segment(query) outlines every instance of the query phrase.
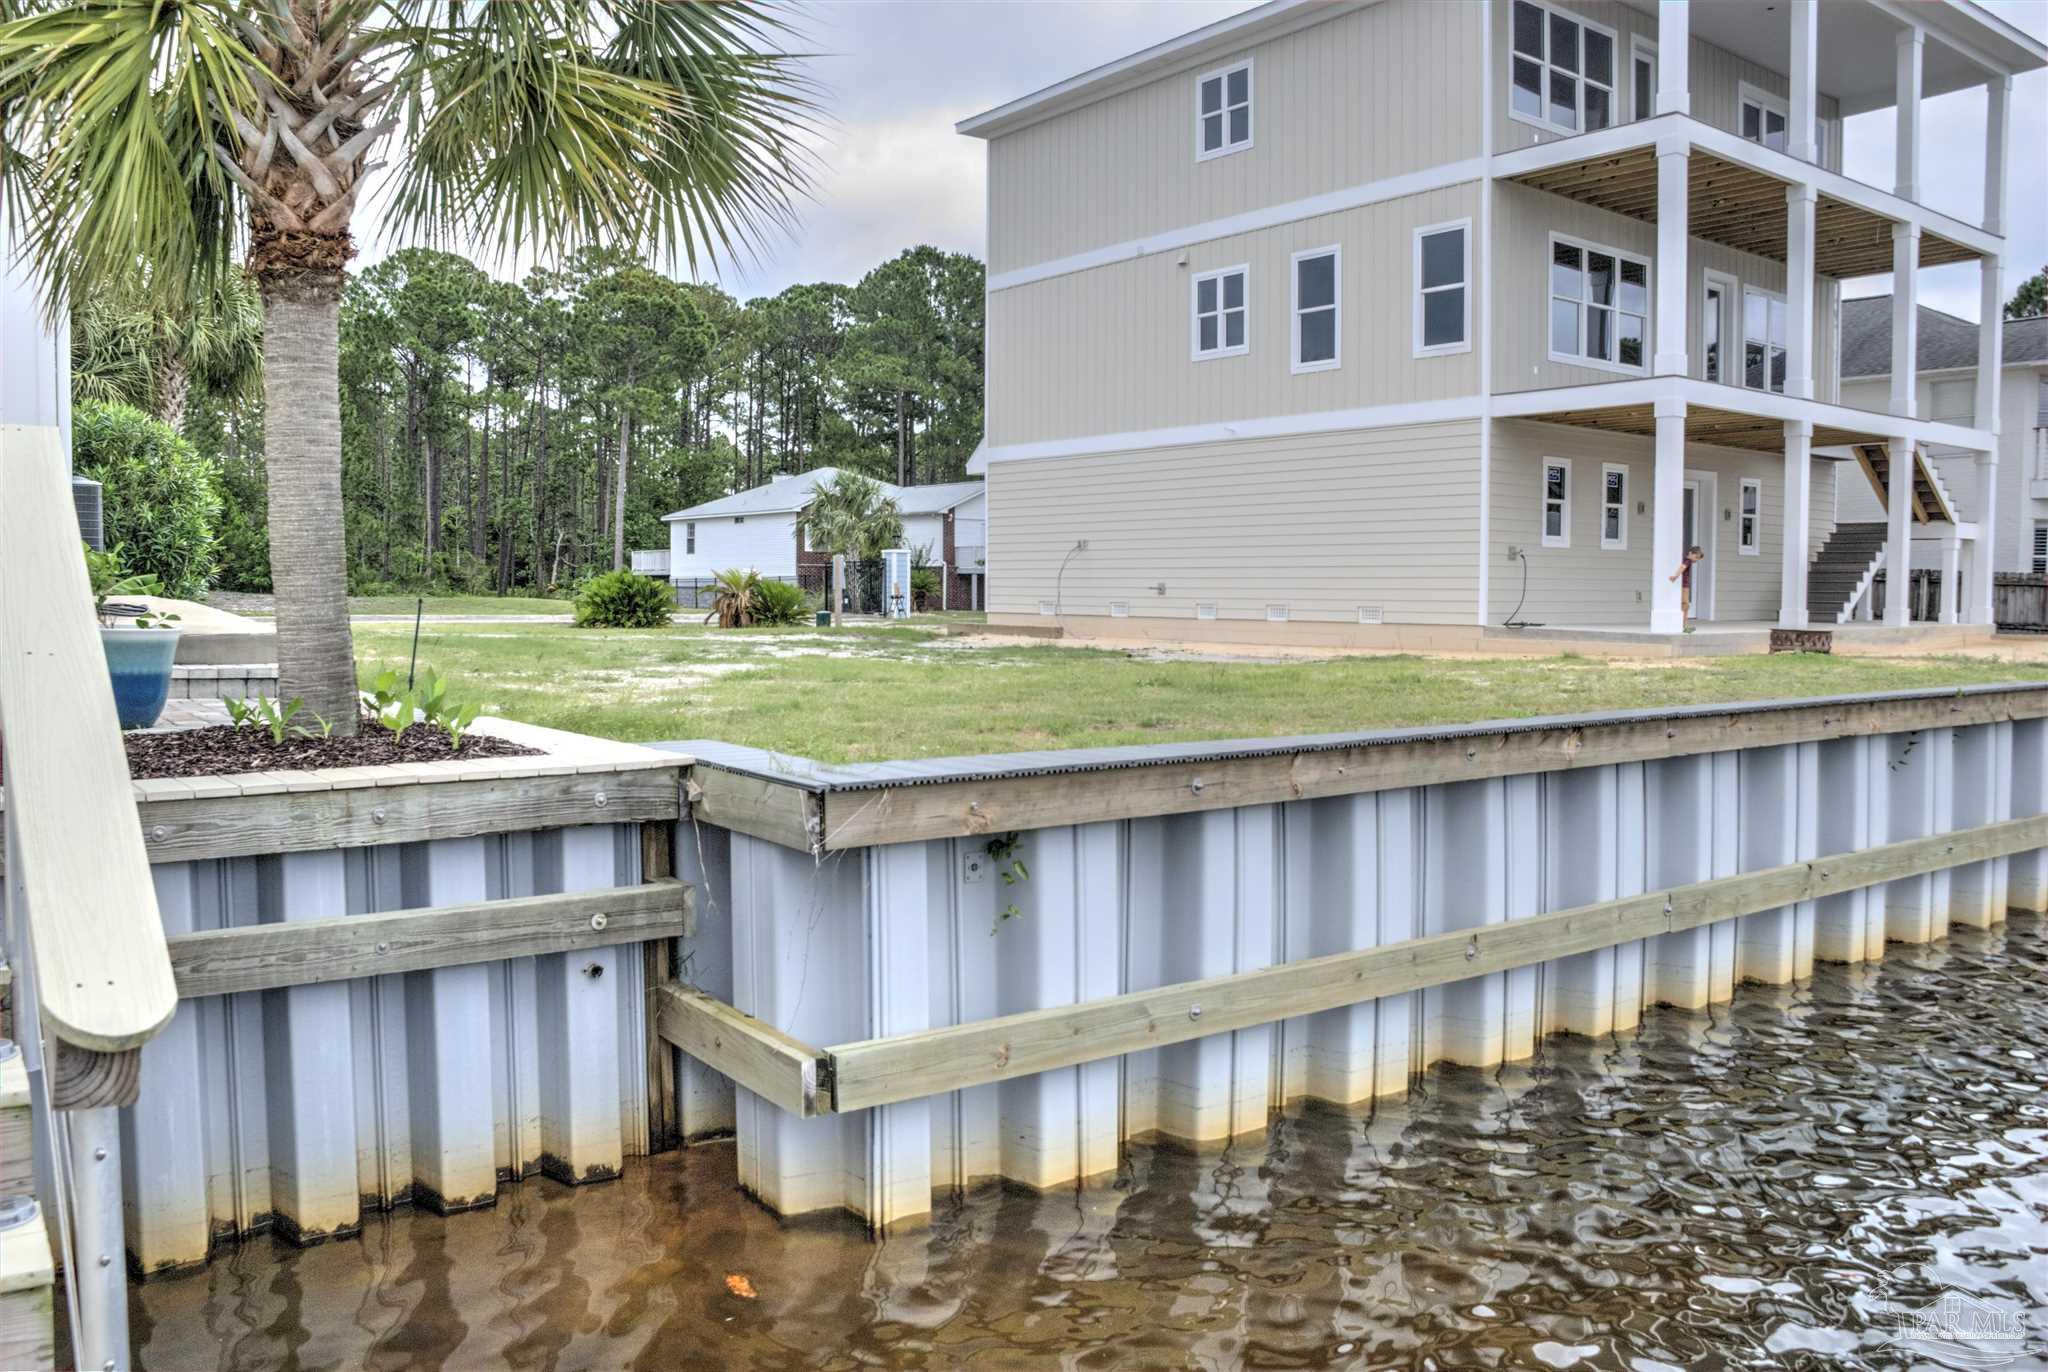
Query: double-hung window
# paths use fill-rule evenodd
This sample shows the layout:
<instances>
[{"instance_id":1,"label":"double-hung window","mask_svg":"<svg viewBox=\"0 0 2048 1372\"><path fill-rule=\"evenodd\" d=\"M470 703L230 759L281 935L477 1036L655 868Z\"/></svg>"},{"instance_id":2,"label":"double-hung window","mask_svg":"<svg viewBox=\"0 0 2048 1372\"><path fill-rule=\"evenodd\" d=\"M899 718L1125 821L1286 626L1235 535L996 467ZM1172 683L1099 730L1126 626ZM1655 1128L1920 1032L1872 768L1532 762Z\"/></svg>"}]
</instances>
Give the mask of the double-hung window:
<instances>
[{"instance_id":1,"label":"double-hung window","mask_svg":"<svg viewBox=\"0 0 2048 1372\"><path fill-rule=\"evenodd\" d=\"M1780 98L1766 93L1743 82L1739 87L1740 133L1743 138L1780 152L1787 151L1789 118L1788 105Z\"/></svg>"},{"instance_id":2,"label":"double-hung window","mask_svg":"<svg viewBox=\"0 0 2048 1372\"><path fill-rule=\"evenodd\" d=\"M1248 353L1248 265L1239 265L1196 275L1192 281L1192 329L1191 352L1195 361Z\"/></svg>"},{"instance_id":3,"label":"double-hung window","mask_svg":"<svg viewBox=\"0 0 2048 1372\"><path fill-rule=\"evenodd\" d=\"M685 551L687 555L694 555L696 550L696 522L687 520L685 525L686 543Z\"/></svg>"},{"instance_id":4,"label":"double-hung window","mask_svg":"<svg viewBox=\"0 0 2048 1372\"><path fill-rule=\"evenodd\" d=\"M1608 248L1552 234L1550 241L1549 302L1549 356L1555 360L1639 373L1646 369L1650 278L1650 261Z\"/></svg>"},{"instance_id":5,"label":"double-hung window","mask_svg":"<svg viewBox=\"0 0 2048 1372\"><path fill-rule=\"evenodd\" d=\"M1414 266L1416 285L1413 321L1414 355L1419 357L1468 352L1471 348L1469 275L1470 271L1470 220L1420 227L1415 234Z\"/></svg>"},{"instance_id":6,"label":"double-hung window","mask_svg":"<svg viewBox=\"0 0 2048 1372\"><path fill-rule=\"evenodd\" d=\"M1739 485L1738 528L1738 550L1741 555L1756 556L1760 553L1761 524L1761 481L1754 478L1743 478Z\"/></svg>"},{"instance_id":7,"label":"double-hung window","mask_svg":"<svg viewBox=\"0 0 2048 1372\"><path fill-rule=\"evenodd\" d=\"M1510 116L1564 133L1591 131L1607 127L1615 121L1616 33L1531 0L1513 0L1511 19L1512 32Z\"/></svg>"},{"instance_id":8,"label":"double-hung window","mask_svg":"<svg viewBox=\"0 0 2048 1372\"><path fill-rule=\"evenodd\" d=\"M1744 289L1743 330L1743 384L1750 388L1784 393L1787 367L1788 312L1784 296L1754 287Z\"/></svg>"},{"instance_id":9,"label":"double-hung window","mask_svg":"<svg viewBox=\"0 0 2048 1372\"><path fill-rule=\"evenodd\" d=\"M1292 371L1296 373L1334 369L1340 365L1340 249L1334 246L1296 252L1292 258L1293 323Z\"/></svg>"},{"instance_id":10,"label":"double-hung window","mask_svg":"<svg viewBox=\"0 0 2048 1372\"><path fill-rule=\"evenodd\" d=\"M1571 463L1569 459L1546 458L1542 468L1541 545L1547 548L1570 548Z\"/></svg>"},{"instance_id":11,"label":"double-hung window","mask_svg":"<svg viewBox=\"0 0 2048 1372\"><path fill-rule=\"evenodd\" d=\"M1609 463L1602 466L1601 546L1602 550L1625 550L1628 545L1628 469L1626 465Z\"/></svg>"},{"instance_id":12,"label":"double-hung window","mask_svg":"<svg viewBox=\"0 0 2048 1372\"><path fill-rule=\"evenodd\" d=\"M1197 161L1241 151L1252 146L1252 63L1248 60L1205 74L1197 81Z\"/></svg>"}]
</instances>

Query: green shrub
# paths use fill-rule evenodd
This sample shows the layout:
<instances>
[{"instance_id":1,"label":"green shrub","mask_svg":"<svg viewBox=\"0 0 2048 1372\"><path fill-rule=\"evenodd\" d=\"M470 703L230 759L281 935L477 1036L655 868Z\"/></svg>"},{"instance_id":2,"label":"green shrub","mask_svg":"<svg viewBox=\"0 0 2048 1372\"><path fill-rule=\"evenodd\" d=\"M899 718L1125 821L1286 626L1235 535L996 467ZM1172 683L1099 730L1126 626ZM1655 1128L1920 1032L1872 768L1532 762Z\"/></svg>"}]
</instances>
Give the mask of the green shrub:
<instances>
[{"instance_id":1,"label":"green shrub","mask_svg":"<svg viewBox=\"0 0 2048 1372\"><path fill-rule=\"evenodd\" d=\"M784 627L803 624L810 618L812 611L811 600L800 587L792 583L774 580L763 580L754 589L752 600L752 622L758 625Z\"/></svg>"},{"instance_id":2,"label":"green shrub","mask_svg":"<svg viewBox=\"0 0 2048 1372\"><path fill-rule=\"evenodd\" d=\"M667 625L674 607L673 593L665 583L627 570L614 570L594 576L582 586L576 599L575 620L578 625L589 627L632 628L658 627Z\"/></svg>"},{"instance_id":3,"label":"green shrub","mask_svg":"<svg viewBox=\"0 0 2048 1372\"><path fill-rule=\"evenodd\" d=\"M940 576L937 568L925 566L912 567L910 577L910 586L914 596L921 599L937 598L941 590Z\"/></svg>"},{"instance_id":4,"label":"green shrub","mask_svg":"<svg viewBox=\"0 0 2048 1372\"><path fill-rule=\"evenodd\" d=\"M106 545L123 547L126 568L133 574L157 576L166 596L189 599L202 596L214 578L217 562L215 527L222 505L215 468L173 429L128 405L79 404L73 419L74 465L78 473L102 483Z\"/></svg>"}]
</instances>

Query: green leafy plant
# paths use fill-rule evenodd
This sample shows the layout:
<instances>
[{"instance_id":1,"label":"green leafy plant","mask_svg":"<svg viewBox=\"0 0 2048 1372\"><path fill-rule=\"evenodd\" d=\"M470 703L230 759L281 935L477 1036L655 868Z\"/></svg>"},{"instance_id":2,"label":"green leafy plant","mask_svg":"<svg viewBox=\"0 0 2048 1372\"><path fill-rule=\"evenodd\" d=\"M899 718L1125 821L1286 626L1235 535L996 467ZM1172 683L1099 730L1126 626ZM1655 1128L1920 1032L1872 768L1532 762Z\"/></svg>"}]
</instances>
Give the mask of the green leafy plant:
<instances>
[{"instance_id":1,"label":"green leafy plant","mask_svg":"<svg viewBox=\"0 0 2048 1372\"><path fill-rule=\"evenodd\" d=\"M370 713L375 722L388 730L396 742L417 721L413 693L402 686L395 670L386 670L373 679L368 702Z\"/></svg>"},{"instance_id":2,"label":"green leafy plant","mask_svg":"<svg viewBox=\"0 0 2048 1372\"><path fill-rule=\"evenodd\" d=\"M216 526L221 510L219 479L214 464L198 453L175 429L126 404L86 404L76 407L73 429L74 460L80 474L101 482L106 540L123 546L126 566L135 573L156 575L164 589L154 593L192 600L203 595L217 572Z\"/></svg>"},{"instance_id":3,"label":"green leafy plant","mask_svg":"<svg viewBox=\"0 0 2048 1372\"><path fill-rule=\"evenodd\" d=\"M705 619L705 624L715 623L722 628L747 627L755 622L757 598L764 583L758 573L751 569L728 569L714 574L711 608Z\"/></svg>"},{"instance_id":4,"label":"green leafy plant","mask_svg":"<svg viewBox=\"0 0 2048 1372\"><path fill-rule=\"evenodd\" d=\"M480 706L473 702L466 703L448 700L446 682L429 668L419 678L412 696L412 702L420 718L430 727L441 729L449 737L451 750L459 750L463 737L479 714Z\"/></svg>"},{"instance_id":5,"label":"green leafy plant","mask_svg":"<svg viewBox=\"0 0 2048 1372\"><path fill-rule=\"evenodd\" d=\"M1021 835L1014 831L989 839L985 845L985 851L992 860L999 865L998 874L1005 887L1013 887L1029 878L1029 871L1021 855ZM992 936L998 931L1004 921L1021 917L1021 910L1013 901L997 912L991 931Z\"/></svg>"},{"instance_id":6,"label":"green leafy plant","mask_svg":"<svg viewBox=\"0 0 2048 1372\"><path fill-rule=\"evenodd\" d=\"M109 602L116 596L157 596L162 594L162 580L154 574L131 574L126 570L121 546L102 552L82 543L94 602L94 611L101 624L111 627L117 616L109 612ZM144 612L133 617L137 628L155 628L179 620L177 614Z\"/></svg>"},{"instance_id":7,"label":"green leafy plant","mask_svg":"<svg viewBox=\"0 0 2048 1372\"><path fill-rule=\"evenodd\" d=\"M941 590L940 574L935 567L925 566L917 566L912 568L910 576L910 585L915 601L920 604L938 596Z\"/></svg>"},{"instance_id":8,"label":"green leafy plant","mask_svg":"<svg viewBox=\"0 0 2048 1372\"><path fill-rule=\"evenodd\" d=\"M812 599L798 586L790 582L769 579L758 582L753 591L752 622L758 625L784 627L804 624L813 611Z\"/></svg>"},{"instance_id":9,"label":"green leafy plant","mask_svg":"<svg viewBox=\"0 0 2048 1372\"><path fill-rule=\"evenodd\" d=\"M287 735L326 738L332 734L332 724L315 713L312 717L318 728L291 724L292 720L304 710L304 701L297 697L281 704L268 696L247 698L226 698L223 702L235 727L254 727L268 730L274 744L282 745Z\"/></svg>"},{"instance_id":10,"label":"green leafy plant","mask_svg":"<svg viewBox=\"0 0 2048 1372\"><path fill-rule=\"evenodd\" d=\"M599 574L586 581L576 598L575 621L579 626L613 628L650 628L667 626L674 607L672 592L664 583L628 570L618 570Z\"/></svg>"}]
</instances>

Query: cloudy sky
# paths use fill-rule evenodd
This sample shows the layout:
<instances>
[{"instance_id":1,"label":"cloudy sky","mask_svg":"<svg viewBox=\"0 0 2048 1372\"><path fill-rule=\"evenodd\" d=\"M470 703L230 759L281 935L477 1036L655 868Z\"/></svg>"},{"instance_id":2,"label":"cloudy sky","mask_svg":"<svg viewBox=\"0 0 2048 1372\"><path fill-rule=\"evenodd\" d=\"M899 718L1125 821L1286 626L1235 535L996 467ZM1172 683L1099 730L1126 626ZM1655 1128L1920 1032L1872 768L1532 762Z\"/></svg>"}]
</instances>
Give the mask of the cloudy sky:
<instances>
[{"instance_id":1,"label":"cloudy sky","mask_svg":"<svg viewBox=\"0 0 2048 1372\"><path fill-rule=\"evenodd\" d=\"M801 10L816 77L836 126L821 153L822 175L795 236L771 240L758 257L726 264L717 279L740 298L773 293L800 281L850 281L904 248L920 243L981 255L984 248L984 144L952 132L956 121L1123 55L1251 7L1251 0L821 0ZM2048 71L2016 81L2008 289L2048 261ZM1927 101L1923 117L1923 194L1933 206L1975 223L1982 215L1983 93L1974 89ZM1868 183L1890 186L1893 166L1893 114L1883 110L1850 121L1845 172ZM1922 274L1922 301L1972 319L1978 314L1978 269L1966 263ZM2038 37L2048 39L2048 0L1984 0L1989 9ZM1852 283L1852 296L1889 290L1888 276Z\"/></svg>"}]
</instances>

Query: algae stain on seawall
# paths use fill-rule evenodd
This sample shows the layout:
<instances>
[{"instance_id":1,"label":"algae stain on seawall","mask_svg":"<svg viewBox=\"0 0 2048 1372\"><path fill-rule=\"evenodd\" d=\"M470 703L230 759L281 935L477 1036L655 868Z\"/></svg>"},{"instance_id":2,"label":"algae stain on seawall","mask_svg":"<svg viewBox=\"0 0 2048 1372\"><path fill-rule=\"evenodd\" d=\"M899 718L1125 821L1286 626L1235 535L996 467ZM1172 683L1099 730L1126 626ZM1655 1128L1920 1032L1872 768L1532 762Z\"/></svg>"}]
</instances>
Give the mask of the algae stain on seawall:
<instances>
[{"instance_id":1,"label":"algae stain on seawall","mask_svg":"<svg viewBox=\"0 0 2048 1372\"><path fill-rule=\"evenodd\" d=\"M138 1356L144 1367L814 1367L1380 1365L1622 1366L1733 1363L1909 1368L1955 1362L1956 1346L1927 1341L1917 1312L1981 1305L2020 1334L1982 1347L2013 1366L2048 1361L2048 1181L2048 920L2017 914L2002 931L1957 930L1944 945L1893 946L1878 966L1826 966L1800 987L1754 987L1712 1012L1650 1011L1636 1032L1546 1040L1537 1060L1496 1073L1441 1068L1369 1113L1318 1108L1275 1121L1260 1141L1204 1156L1133 1145L1114 1183L1048 1194L989 1187L943 1205L927 1228L874 1245L851 1218L781 1223L738 1193L730 1144L630 1163L619 1181L576 1189L537 1179L500 1188L498 1206L441 1219L412 1209L366 1217L362 1237L298 1252L264 1239L217 1258L206 1273L132 1290Z\"/></svg>"}]
</instances>

